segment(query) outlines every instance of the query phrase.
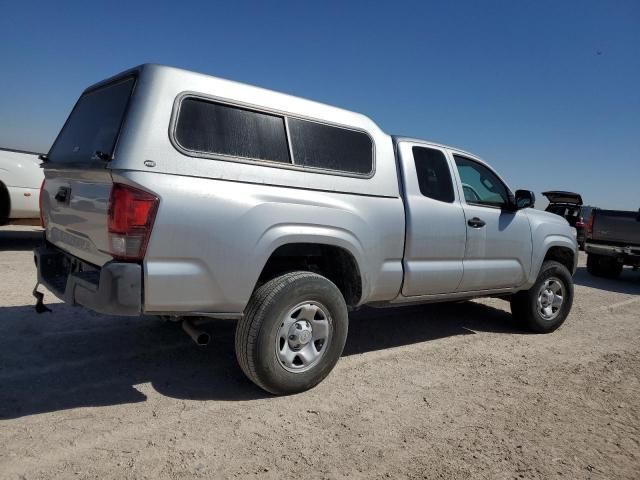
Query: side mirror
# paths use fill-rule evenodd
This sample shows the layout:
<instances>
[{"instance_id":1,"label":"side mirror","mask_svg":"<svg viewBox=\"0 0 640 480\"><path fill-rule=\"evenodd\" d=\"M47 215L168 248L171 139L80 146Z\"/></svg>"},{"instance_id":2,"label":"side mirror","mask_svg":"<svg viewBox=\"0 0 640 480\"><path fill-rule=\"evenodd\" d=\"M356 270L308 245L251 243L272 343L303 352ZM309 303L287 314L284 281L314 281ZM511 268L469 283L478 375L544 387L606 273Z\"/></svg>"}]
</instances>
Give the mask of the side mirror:
<instances>
[{"instance_id":1,"label":"side mirror","mask_svg":"<svg viewBox=\"0 0 640 480\"><path fill-rule=\"evenodd\" d=\"M517 190L515 193L515 203L516 209L522 209L531 207L531 208L535 206L535 196L534 192L527 190Z\"/></svg>"}]
</instances>

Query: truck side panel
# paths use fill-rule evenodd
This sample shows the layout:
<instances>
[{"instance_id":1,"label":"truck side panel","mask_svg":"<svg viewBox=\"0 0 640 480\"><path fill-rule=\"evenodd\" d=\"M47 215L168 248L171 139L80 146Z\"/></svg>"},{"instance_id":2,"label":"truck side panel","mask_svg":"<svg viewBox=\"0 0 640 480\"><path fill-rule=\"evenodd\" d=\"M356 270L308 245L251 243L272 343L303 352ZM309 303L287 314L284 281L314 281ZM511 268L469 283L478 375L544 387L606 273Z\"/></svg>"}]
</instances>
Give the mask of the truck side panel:
<instances>
[{"instance_id":1,"label":"truck side panel","mask_svg":"<svg viewBox=\"0 0 640 480\"><path fill-rule=\"evenodd\" d=\"M451 184L454 201L449 203L436 200L424 195L420 190L416 164L421 158L415 159L413 151L426 152L439 156L447 169L451 167L444 150L433 146L427 146L413 142L402 141L397 144L401 177L404 184L403 192L407 220L404 263L405 275L402 294L407 297L431 294L439 294L455 292L462 279L466 236L466 227L463 210L458 197L456 188ZM450 172L451 180L455 177Z\"/></svg>"},{"instance_id":2,"label":"truck side panel","mask_svg":"<svg viewBox=\"0 0 640 480\"><path fill-rule=\"evenodd\" d=\"M352 254L359 266L363 293L360 303L390 300L398 295L402 281L402 259L404 239L404 210L400 198L332 193L228 181L142 172L114 172L114 180L147 188L160 196L160 205L144 262L144 308L146 312L168 312L195 311L215 313L237 313L242 312L270 255L280 246L291 243L316 243L342 247Z\"/></svg>"}]
</instances>

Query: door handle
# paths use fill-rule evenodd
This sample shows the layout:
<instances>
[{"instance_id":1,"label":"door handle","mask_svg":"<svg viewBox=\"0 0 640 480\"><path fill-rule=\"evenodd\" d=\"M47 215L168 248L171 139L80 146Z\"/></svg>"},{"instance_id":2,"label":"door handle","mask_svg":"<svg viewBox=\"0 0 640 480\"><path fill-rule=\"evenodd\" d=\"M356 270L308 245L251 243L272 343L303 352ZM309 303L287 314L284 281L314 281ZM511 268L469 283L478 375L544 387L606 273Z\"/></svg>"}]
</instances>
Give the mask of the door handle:
<instances>
[{"instance_id":1,"label":"door handle","mask_svg":"<svg viewBox=\"0 0 640 480\"><path fill-rule=\"evenodd\" d=\"M472 219L468 220L467 224L471 227L476 228L481 228L485 226L486 222L477 217L473 217Z\"/></svg>"}]
</instances>

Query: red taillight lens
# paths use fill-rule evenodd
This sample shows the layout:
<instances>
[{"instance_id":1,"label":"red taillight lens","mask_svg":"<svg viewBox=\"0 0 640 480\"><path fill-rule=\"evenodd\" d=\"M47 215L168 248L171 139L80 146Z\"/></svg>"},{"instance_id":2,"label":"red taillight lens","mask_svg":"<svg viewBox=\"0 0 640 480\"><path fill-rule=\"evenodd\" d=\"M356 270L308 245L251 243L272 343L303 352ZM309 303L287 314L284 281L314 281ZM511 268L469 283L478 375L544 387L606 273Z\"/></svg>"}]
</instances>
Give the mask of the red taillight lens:
<instances>
[{"instance_id":1,"label":"red taillight lens","mask_svg":"<svg viewBox=\"0 0 640 480\"><path fill-rule=\"evenodd\" d=\"M586 231L586 236L588 237L592 237L593 231L594 218L594 214L591 214L591 215L587 224Z\"/></svg>"},{"instance_id":2,"label":"red taillight lens","mask_svg":"<svg viewBox=\"0 0 640 480\"><path fill-rule=\"evenodd\" d=\"M41 184L39 195L39 206L40 222L40 226L44 228L46 227L44 219L43 204L43 195L46 179L43 179L43 180Z\"/></svg>"},{"instance_id":3,"label":"red taillight lens","mask_svg":"<svg viewBox=\"0 0 640 480\"><path fill-rule=\"evenodd\" d=\"M110 249L112 255L118 259L136 261L143 260L159 202L156 196L148 192L122 184L114 184L111 191L109 206L108 228Z\"/></svg>"}]
</instances>

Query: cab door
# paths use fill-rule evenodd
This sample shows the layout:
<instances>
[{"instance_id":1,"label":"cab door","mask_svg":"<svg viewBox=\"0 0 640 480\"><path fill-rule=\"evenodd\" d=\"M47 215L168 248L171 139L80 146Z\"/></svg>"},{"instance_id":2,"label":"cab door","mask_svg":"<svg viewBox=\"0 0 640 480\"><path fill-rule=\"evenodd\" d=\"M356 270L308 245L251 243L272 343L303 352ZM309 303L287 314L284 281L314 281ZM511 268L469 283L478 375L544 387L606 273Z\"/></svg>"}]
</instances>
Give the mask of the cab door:
<instances>
[{"instance_id":1,"label":"cab door","mask_svg":"<svg viewBox=\"0 0 640 480\"><path fill-rule=\"evenodd\" d=\"M466 245L463 263L464 274L457 291L463 292L516 287L524 283L531 267L532 243L530 224L525 209L514 211L508 208L509 202L509 190L499 177L483 163L463 155L452 153L462 194L466 233Z\"/></svg>"},{"instance_id":2,"label":"cab door","mask_svg":"<svg viewBox=\"0 0 640 480\"><path fill-rule=\"evenodd\" d=\"M450 293L455 292L463 278L463 262L465 253L466 233L465 217L458 192L453 183L453 167L444 150L434 146L402 141L397 145L400 161L400 166L404 189L406 217L406 231L402 295L407 297L420 295Z\"/></svg>"}]
</instances>

